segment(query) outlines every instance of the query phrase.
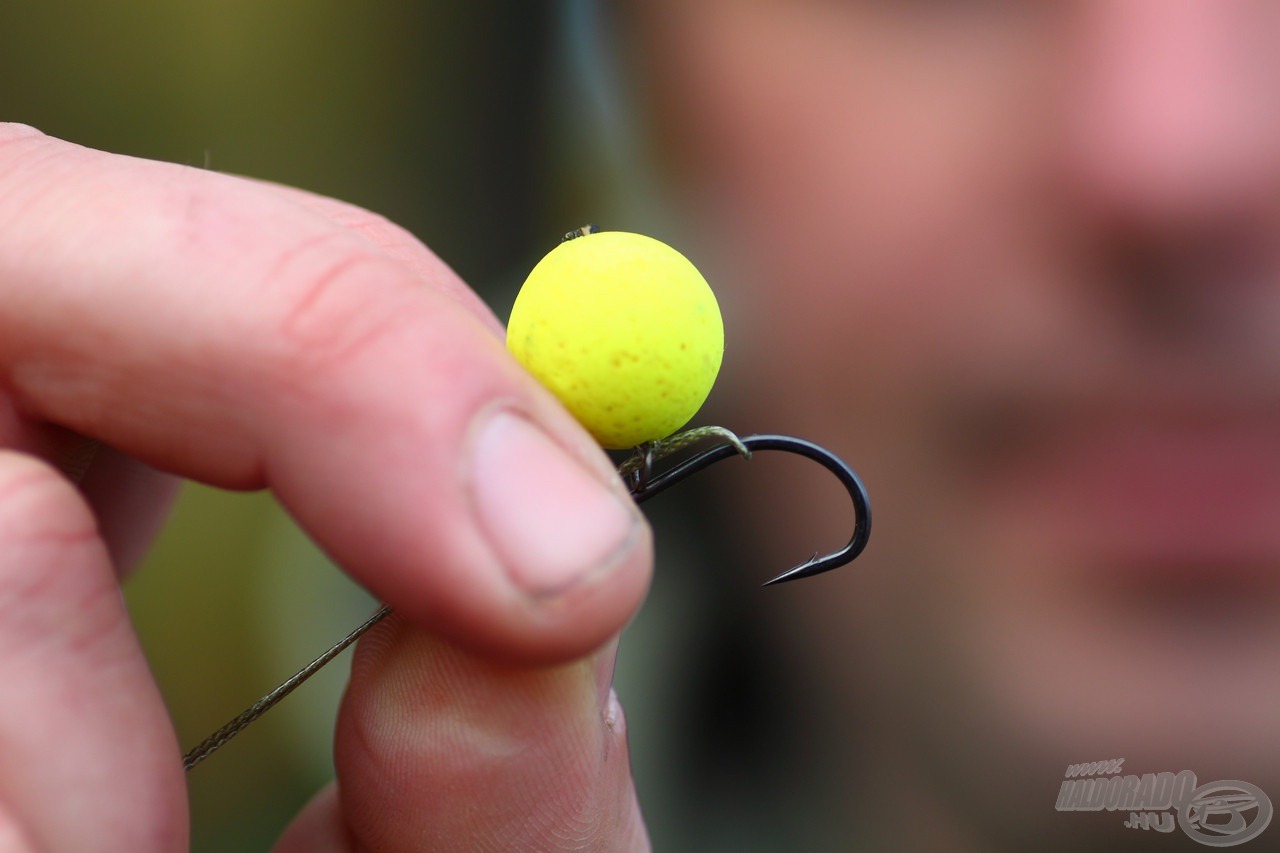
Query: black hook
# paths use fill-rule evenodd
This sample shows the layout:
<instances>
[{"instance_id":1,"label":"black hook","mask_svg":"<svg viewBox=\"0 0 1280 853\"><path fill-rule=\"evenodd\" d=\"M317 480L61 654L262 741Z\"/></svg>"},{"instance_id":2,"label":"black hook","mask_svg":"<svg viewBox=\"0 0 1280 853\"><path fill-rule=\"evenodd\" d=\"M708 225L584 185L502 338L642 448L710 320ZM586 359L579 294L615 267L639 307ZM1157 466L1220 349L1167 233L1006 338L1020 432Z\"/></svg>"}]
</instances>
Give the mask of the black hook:
<instances>
[{"instance_id":1,"label":"black hook","mask_svg":"<svg viewBox=\"0 0 1280 853\"><path fill-rule=\"evenodd\" d=\"M848 492L853 503L856 516L855 528L850 540L843 548L822 556L817 555L767 581L764 585L774 585L814 576L847 564L860 555L868 543L871 527L871 514L868 495L859 477L844 460L820 445L794 436L766 434L737 437L729 433L726 442L689 457L656 475L652 470L657 460L662 458L661 452L655 453L652 446L638 448L639 461L629 465L625 462L622 470L633 469L635 474L629 478L629 488L636 502L641 503L697 473L720 461L736 456L750 457L752 451L774 450L794 453L816 461L837 477ZM677 440L678 436L659 444Z\"/></svg>"}]
</instances>

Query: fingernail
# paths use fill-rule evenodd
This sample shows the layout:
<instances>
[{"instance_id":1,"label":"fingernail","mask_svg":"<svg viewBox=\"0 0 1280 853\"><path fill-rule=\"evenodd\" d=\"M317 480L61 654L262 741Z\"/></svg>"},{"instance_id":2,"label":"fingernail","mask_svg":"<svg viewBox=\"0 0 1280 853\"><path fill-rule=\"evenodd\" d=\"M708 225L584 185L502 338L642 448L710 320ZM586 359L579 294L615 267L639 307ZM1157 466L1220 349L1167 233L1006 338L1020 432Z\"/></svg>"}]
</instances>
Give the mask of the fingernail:
<instances>
[{"instance_id":1,"label":"fingernail","mask_svg":"<svg viewBox=\"0 0 1280 853\"><path fill-rule=\"evenodd\" d=\"M637 539L637 517L622 499L527 418L508 412L498 412L480 427L473 447L472 488L480 524L514 584L532 595L543 597L563 592L595 571L612 564Z\"/></svg>"}]
</instances>

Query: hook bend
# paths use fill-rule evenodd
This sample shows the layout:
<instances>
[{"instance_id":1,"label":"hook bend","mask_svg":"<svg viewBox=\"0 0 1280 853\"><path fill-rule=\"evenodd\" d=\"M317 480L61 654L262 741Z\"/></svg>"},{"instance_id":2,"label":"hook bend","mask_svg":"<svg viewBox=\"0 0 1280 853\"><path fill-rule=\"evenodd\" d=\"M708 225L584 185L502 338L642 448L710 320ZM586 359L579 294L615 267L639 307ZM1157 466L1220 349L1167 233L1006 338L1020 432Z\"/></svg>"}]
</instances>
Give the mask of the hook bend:
<instances>
[{"instance_id":1,"label":"hook bend","mask_svg":"<svg viewBox=\"0 0 1280 853\"><path fill-rule=\"evenodd\" d=\"M783 572L765 583L766 587L814 576L848 564L861 554L868 542L871 528L871 512L868 494L856 472L841 458L829 450L810 441L792 436L771 434L759 434L739 438L739 443L749 451L781 451L797 454L819 463L838 478L847 491L854 506L856 519L854 531L848 543L839 550L812 558ZM722 460L743 454L742 449L731 442L717 445L687 458L659 473L645 472L645 476L634 478L629 485L633 499L641 503L697 473Z\"/></svg>"}]
</instances>

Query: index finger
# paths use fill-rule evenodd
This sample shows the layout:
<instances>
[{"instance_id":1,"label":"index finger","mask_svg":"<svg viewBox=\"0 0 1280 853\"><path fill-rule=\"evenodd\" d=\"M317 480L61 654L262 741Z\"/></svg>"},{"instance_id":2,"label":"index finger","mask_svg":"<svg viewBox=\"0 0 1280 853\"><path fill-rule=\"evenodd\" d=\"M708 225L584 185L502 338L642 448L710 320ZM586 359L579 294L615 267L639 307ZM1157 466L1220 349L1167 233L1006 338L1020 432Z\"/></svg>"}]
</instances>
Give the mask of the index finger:
<instances>
[{"instance_id":1,"label":"index finger","mask_svg":"<svg viewBox=\"0 0 1280 853\"><path fill-rule=\"evenodd\" d=\"M559 405L508 357L483 306L445 265L414 243L412 261L271 186L194 169L92 152L14 125L2 125L0 135L0 365L5 388L26 415L90 434L158 468L233 489L271 487L309 533L368 588L408 617L476 650L525 661L563 659L583 653L618 631L644 594L651 550L648 531L602 452Z\"/></svg>"}]
</instances>

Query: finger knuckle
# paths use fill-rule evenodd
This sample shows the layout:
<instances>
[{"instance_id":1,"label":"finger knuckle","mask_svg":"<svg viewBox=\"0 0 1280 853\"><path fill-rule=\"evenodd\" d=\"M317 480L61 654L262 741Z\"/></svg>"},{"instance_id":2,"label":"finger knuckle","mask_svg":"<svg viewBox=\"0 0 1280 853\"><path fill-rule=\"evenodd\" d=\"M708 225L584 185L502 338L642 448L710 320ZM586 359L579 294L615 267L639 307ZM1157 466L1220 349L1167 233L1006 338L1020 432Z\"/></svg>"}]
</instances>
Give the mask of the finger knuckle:
<instances>
[{"instance_id":1,"label":"finger knuckle","mask_svg":"<svg viewBox=\"0 0 1280 853\"><path fill-rule=\"evenodd\" d=\"M10 451L0 451L0 565L0 619L21 618L32 602L56 596L75 601L85 591L77 586L74 572L61 571L86 549L100 547L96 520L76 489L51 467L32 457Z\"/></svg>"},{"instance_id":2,"label":"finger knuckle","mask_svg":"<svg viewBox=\"0 0 1280 853\"><path fill-rule=\"evenodd\" d=\"M394 261L376 251L336 235L324 235L295 248L282 257L265 289L274 295L272 308L266 313L270 326L267 337L274 349L275 363L286 373L285 379L306 380L318 374L329 375L356 359L403 322L415 302L411 277Z\"/></svg>"},{"instance_id":3,"label":"finger knuckle","mask_svg":"<svg viewBox=\"0 0 1280 853\"><path fill-rule=\"evenodd\" d=\"M52 467L33 457L12 451L0 451L0 539L8 543L76 542L96 536L97 530L95 519L74 487Z\"/></svg>"}]
</instances>

